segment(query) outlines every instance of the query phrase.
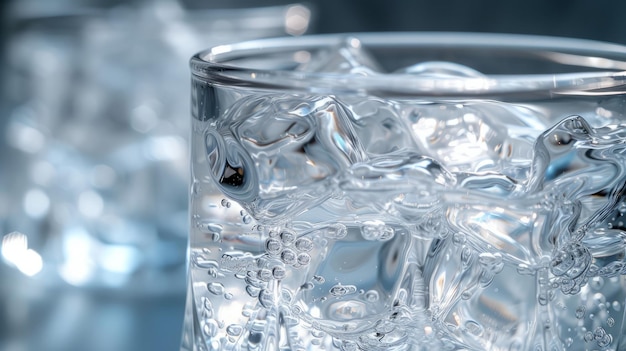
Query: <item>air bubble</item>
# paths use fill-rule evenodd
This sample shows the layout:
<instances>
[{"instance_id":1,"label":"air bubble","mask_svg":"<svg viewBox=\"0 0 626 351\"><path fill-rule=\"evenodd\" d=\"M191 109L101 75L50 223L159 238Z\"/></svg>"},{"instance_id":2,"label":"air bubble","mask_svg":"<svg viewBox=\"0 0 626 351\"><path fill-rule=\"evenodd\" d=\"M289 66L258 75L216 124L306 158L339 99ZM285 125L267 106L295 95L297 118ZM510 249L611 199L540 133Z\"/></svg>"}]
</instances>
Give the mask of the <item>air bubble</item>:
<instances>
[{"instance_id":1,"label":"air bubble","mask_svg":"<svg viewBox=\"0 0 626 351\"><path fill-rule=\"evenodd\" d=\"M204 306L203 316L208 319L212 318L214 314L214 312L212 304L209 298L205 297L203 297L203 308Z\"/></svg>"},{"instance_id":2,"label":"air bubble","mask_svg":"<svg viewBox=\"0 0 626 351\"><path fill-rule=\"evenodd\" d=\"M224 292L224 288L223 284L213 282L215 283L211 283L207 284L207 287L208 291L215 295L222 295Z\"/></svg>"},{"instance_id":3,"label":"air bubble","mask_svg":"<svg viewBox=\"0 0 626 351\"><path fill-rule=\"evenodd\" d=\"M334 286L329 291L332 296L339 297L346 295L355 293L357 290L356 286L350 285L343 285L339 284Z\"/></svg>"},{"instance_id":4,"label":"air bubble","mask_svg":"<svg viewBox=\"0 0 626 351\"><path fill-rule=\"evenodd\" d=\"M257 274L257 276L260 280L265 281L270 281L273 276L272 271L271 271L268 269L260 269Z\"/></svg>"},{"instance_id":5,"label":"air bubble","mask_svg":"<svg viewBox=\"0 0 626 351\"><path fill-rule=\"evenodd\" d=\"M366 292L364 296L365 300L369 302L375 302L379 300L379 293L375 290L370 290Z\"/></svg>"},{"instance_id":6,"label":"air bubble","mask_svg":"<svg viewBox=\"0 0 626 351\"><path fill-rule=\"evenodd\" d=\"M282 242L285 246L288 246L292 244L296 239L296 234L293 230L284 229L280 234L280 238Z\"/></svg>"},{"instance_id":7,"label":"air bubble","mask_svg":"<svg viewBox=\"0 0 626 351\"><path fill-rule=\"evenodd\" d=\"M601 327L597 327L594 331L594 339L599 340L604 337L605 334L606 336L606 331Z\"/></svg>"},{"instance_id":8,"label":"air bubble","mask_svg":"<svg viewBox=\"0 0 626 351\"><path fill-rule=\"evenodd\" d=\"M286 276L286 272L284 268L280 267L274 267L272 271L272 274L275 279L282 279Z\"/></svg>"},{"instance_id":9,"label":"air bubble","mask_svg":"<svg viewBox=\"0 0 626 351\"><path fill-rule=\"evenodd\" d=\"M347 234L347 230L346 226L340 223L336 223L328 226L324 229L324 233L327 238L336 239L340 239L344 238Z\"/></svg>"},{"instance_id":10,"label":"air bubble","mask_svg":"<svg viewBox=\"0 0 626 351\"><path fill-rule=\"evenodd\" d=\"M230 324L226 329L227 334L231 336L240 336L243 331L243 327L237 324Z\"/></svg>"},{"instance_id":11,"label":"air bubble","mask_svg":"<svg viewBox=\"0 0 626 351\"><path fill-rule=\"evenodd\" d=\"M274 238L268 238L266 242L265 246L268 253L271 254L275 255L281 252L282 248L282 243L278 240Z\"/></svg>"},{"instance_id":12,"label":"air bubble","mask_svg":"<svg viewBox=\"0 0 626 351\"><path fill-rule=\"evenodd\" d=\"M306 253L299 253L297 257L297 262L298 264L303 266L308 265L311 259L310 255Z\"/></svg>"},{"instance_id":13,"label":"air bubble","mask_svg":"<svg viewBox=\"0 0 626 351\"><path fill-rule=\"evenodd\" d=\"M364 239L372 241L376 240L385 241L391 239L395 233L394 229L386 225L381 221L366 221L361 229L361 234Z\"/></svg>"},{"instance_id":14,"label":"air bubble","mask_svg":"<svg viewBox=\"0 0 626 351\"><path fill-rule=\"evenodd\" d=\"M620 302L616 301L613 301L612 305L611 303L612 308L616 311L620 311L621 310L621 306Z\"/></svg>"},{"instance_id":15,"label":"air bubble","mask_svg":"<svg viewBox=\"0 0 626 351\"><path fill-rule=\"evenodd\" d=\"M242 218L242 222L245 224L250 224L252 222L252 218L251 216L246 214Z\"/></svg>"},{"instance_id":16,"label":"air bubble","mask_svg":"<svg viewBox=\"0 0 626 351\"><path fill-rule=\"evenodd\" d=\"M468 321L465 323L465 327L469 333L470 333L477 336L481 336L483 333L483 329L481 325L474 321Z\"/></svg>"},{"instance_id":17,"label":"air bubble","mask_svg":"<svg viewBox=\"0 0 626 351\"><path fill-rule=\"evenodd\" d=\"M310 239L303 237L299 238L295 241L295 248L299 251L306 252L311 251L313 247L313 243Z\"/></svg>"},{"instance_id":18,"label":"air bubble","mask_svg":"<svg viewBox=\"0 0 626 351\"><path fill-rule=\"evenodd\" d=\"M297 258L296 254L293 250L289 249L284 249L281 253L280 257L282 262L289 265L296 263Z\"/></svg>"},{"instance_id":19,"label":"air bubble","mask_svg":"<svg viewBox=\"0 0 626 351\"><path fill-rule=\"evenodd\" d=\"M322 284L325 283L325 278L323 276L315 275L313 277L313 281L318 284Z\"/></svg>"},{"instance_id":20,"label":"air bubble","mask_svg":"<svg viewBox=\"0 0 626 351\"><path fill-rule=\"evenodd\" d=\"M582 306L578 306L575 312L575 317L578 319L583 319L586 312L586 307L581 305Z\"/></svg>"},{"instance_id":21,"label":"air bubble","mask_svg":"<svg viewBox=\"0 0 626 351\"><path fill-rule=\"evenodd\" d=\"M274 299L272 293L267 290L264 289L259 292L258 298L261 305L266 308L270 308L272 307L274 303Z\"/></svg>"},{"instance_id":22,"label":"air bubble","mask_svg":"<svg viewBox=\"0 0 626 351\"><path fill-rule=\"evenodd\" d=\"M465 290L461 295L461 299L465 300L469 300L472 296L473 295L471 291L469 290Z\"/></svg>"},{"instance_id":23,"label":"air bubble","mask_svg":"<svg viewBox=\"0 0 626 351\"><path fill-rule=\"evenodd\" d=\"M605 334L603 337L598 340L597 341L597 345L602 348L606 348L607 347L611 344L613 340L612 335L608 334Z\"/></svg>"},{"instance_id":24,"label":"air bubble","mask_svg":"<svg viewBox=\"0 0 626 351\"><path fill-rule=\"evenodd\" d=\"M205 334L210 337L215 337L217 334L219 329L216 321L212 319L208 319L205 323L202 329L204 333Z\"/></svg>"},{"instance_id":25,"label":"air bubble","mask_svg":"<svg viewBox=\"0 0 626 351\"><path fill-rule=\"evenodd\" d=\"M247 285L245 289L248 295L253 298L258 297L259 293L260 293L261 289L251 285Z\"/></svg>"}]
</instances>

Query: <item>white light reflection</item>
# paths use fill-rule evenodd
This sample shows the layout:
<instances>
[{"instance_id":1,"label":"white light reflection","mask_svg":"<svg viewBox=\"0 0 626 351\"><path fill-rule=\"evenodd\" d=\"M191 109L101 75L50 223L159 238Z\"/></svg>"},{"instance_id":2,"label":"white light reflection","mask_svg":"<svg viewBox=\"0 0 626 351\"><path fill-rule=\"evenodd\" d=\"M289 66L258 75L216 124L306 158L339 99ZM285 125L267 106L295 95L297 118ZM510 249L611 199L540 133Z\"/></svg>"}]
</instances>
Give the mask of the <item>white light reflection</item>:
<instances>
[{"instance_id":1,"label":"white light reflection","mask_svg":"<svg viewBox=\"0 0 626 351\"><path fill-rule=\"evenodd\" d=\"M307 30L310 22L311 14L310 10L306 7L301 5L293 5L288 8L285 15L285 29L286 33L290 35L297 36L304 34Z\"/></svg>"},{"instance_id":2,"label":"white light reflection","mask_svg":"<svg viewBox=\"0 0 626 351\"><path fill-rule=\"evenodd\" d=\"M75 286L80 286L84 285L91 280L95 272L95 265L92 258L95 250L94 244L89 234L83 228L74 228L67 231L63 236L64 240L63 245L63 252L65 257L65 261L59 269L59 273L64 280L68 283Z\"/></svg>"},{"instance_id":3,"label":"white light reflection","mask_svg":"<svg viewBox=\"0 0 626 351\"><path fill-rule=\"evenodd\" d=\"M35 275L41 271L43 267L43 261L41 256L33 249L28 249L28 242L27 237L25 234L18 232L13 232L3 236L2 243L1 253L4 261L18 269L22 273L30 277Z\"/></svg>"}]
</instances>

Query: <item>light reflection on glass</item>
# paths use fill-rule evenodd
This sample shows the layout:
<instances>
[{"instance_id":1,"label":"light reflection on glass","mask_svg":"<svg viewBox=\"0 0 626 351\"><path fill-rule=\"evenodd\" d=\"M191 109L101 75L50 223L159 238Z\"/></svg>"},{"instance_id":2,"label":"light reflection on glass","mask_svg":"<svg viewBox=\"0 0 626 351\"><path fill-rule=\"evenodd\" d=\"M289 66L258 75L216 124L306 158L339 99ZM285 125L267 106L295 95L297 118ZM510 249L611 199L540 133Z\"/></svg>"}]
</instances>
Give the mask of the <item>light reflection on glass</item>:
<instances>
[{"instance_id":1,"label":"light reflection on glass","mask_svg":"<svg viewBox=\"0 0 626 351\"><path fill-rule=\"evenodd\" d=\"M25 275L30 276L34 276L42 270L43 266L43 261L41 256L33 249L28 249L28 241L25 234L18 232L13 232L4 236L2 240L2 250L1 248L2 257L8 264L16 268Z\"/></svg>"}]
</instances>

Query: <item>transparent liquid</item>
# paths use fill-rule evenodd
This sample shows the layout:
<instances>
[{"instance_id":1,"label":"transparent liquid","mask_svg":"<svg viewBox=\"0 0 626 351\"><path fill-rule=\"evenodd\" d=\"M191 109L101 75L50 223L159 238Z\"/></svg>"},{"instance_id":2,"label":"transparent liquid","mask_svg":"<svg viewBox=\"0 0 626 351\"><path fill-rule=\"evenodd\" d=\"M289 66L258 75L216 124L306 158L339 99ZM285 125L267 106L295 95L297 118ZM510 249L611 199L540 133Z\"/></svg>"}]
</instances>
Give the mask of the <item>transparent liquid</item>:
<instances>
[{"instance_id":1,"label":"transparent liquid","mask_svg":"<svg viewBox=\"0 0 626 351\"><path fill-rule=\"evenodd\" d=\"M381 99L373 97L260 94L246 96L236 90L210 93L235 102L217 119L193 120L191 212L190 289L193 306L193 350L621 350L626 347L624 318L626 298L626 122L624 97L578 97L522 103L486 100L437 100ZM457 66L436 66L456 70Z\"/></svg>"}]
</instances>

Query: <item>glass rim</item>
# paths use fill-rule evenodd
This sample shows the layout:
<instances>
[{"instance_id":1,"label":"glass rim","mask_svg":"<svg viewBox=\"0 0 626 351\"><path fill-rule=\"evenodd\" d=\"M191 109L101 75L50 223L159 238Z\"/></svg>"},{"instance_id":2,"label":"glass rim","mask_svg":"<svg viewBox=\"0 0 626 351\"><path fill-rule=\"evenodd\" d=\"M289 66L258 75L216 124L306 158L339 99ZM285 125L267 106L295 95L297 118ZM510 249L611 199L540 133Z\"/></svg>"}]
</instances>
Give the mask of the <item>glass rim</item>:
<instances>
[{"instance_id":1,"label":"glass rim","mask_svg":"<svg viewBox=\"0 0 626 351\"><path fill-rule=\"evenodd\" d=\"M343 93L380 95L472 96L480 96L520 94L544 96L548 94L567 95L610 95L626 93L626 46L594 40L519 34L442 32L383 32L371 33L322 34L261 39L225 45L220 45L198 53L190 59L192 77L218 85L246 88L333 94ZM479 76L425 76L402 73L379 73L373 74L313 72L292 69L295 65L302 64L297 55L311 58L305 54L313 50L329 49L344 46L384 49L389 48L443 50L456 49L487 54L498 50L516 54L529 54L551 64L580 69L564 73L487 74ZM284 55L276 61L284 66L264 67L263 55Z\"/></svg>"}]
</instances>

